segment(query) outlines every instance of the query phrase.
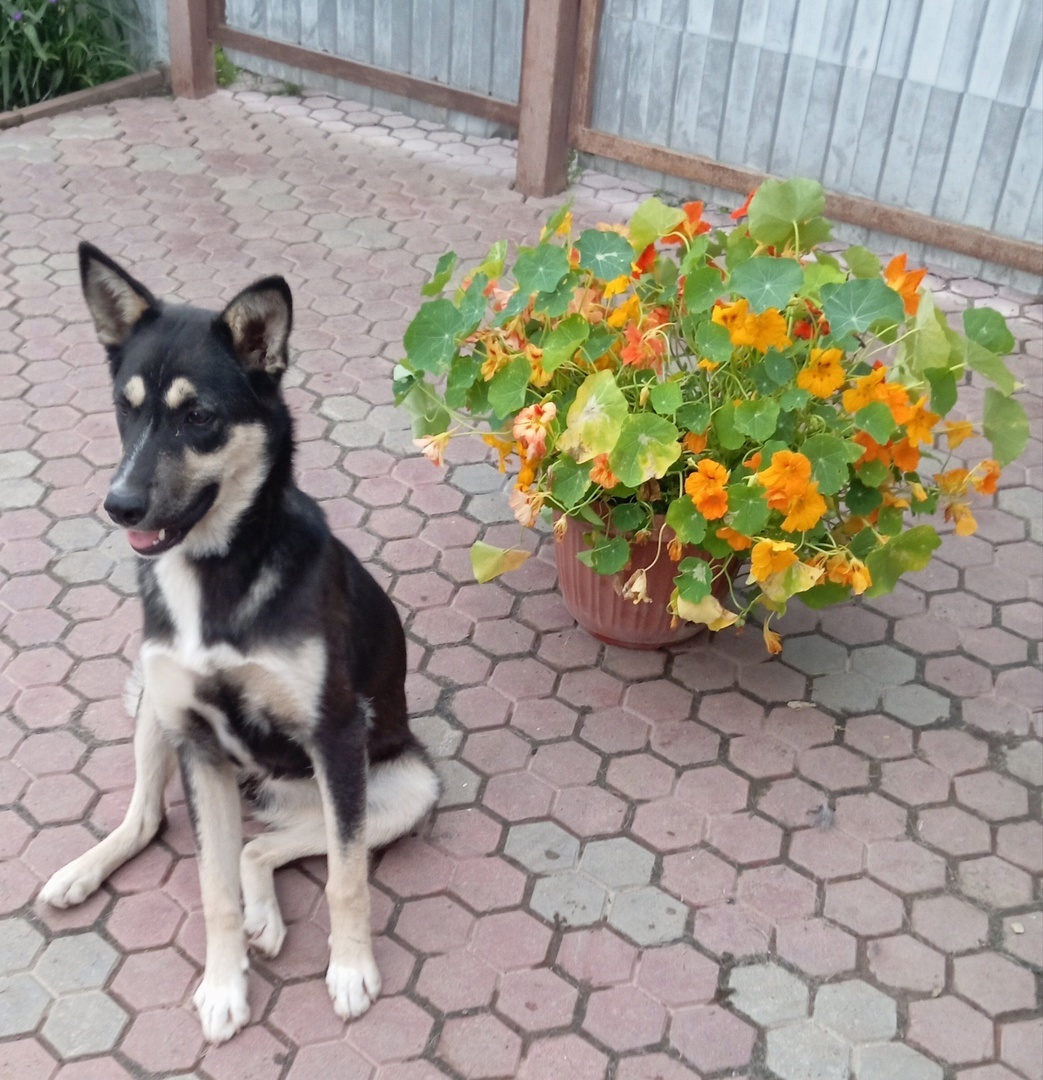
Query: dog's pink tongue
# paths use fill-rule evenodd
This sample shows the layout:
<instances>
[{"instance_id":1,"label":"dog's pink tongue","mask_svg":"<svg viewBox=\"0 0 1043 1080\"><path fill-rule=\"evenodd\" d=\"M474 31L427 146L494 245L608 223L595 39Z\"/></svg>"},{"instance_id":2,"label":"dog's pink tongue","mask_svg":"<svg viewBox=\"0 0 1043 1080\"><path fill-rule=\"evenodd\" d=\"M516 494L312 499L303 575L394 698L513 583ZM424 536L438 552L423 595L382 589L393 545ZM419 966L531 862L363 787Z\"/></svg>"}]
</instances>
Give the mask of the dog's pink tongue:
<instances>
[{"instance_id":1,"label":"dog's pink tongue","mask_svg":"<svg viewBox=\"0 0 1043 1080\"><path fill-rule=\"evenodd\" d=\"M147 551L158 543L160 536L160 531L145 531L127 530L127 536L128 540L133 549L139 552Z\"/></svg>"}]
</instances>

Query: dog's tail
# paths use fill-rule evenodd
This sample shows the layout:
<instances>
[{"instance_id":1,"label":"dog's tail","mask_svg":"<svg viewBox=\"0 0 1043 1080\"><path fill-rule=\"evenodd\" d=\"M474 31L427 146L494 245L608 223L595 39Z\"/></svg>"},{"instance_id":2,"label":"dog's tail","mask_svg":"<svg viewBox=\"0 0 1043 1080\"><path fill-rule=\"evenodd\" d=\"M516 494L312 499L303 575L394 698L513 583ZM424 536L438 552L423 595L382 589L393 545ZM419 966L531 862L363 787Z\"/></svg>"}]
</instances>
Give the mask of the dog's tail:
<instances>
[{"instance_id":1,"label":"dog's tail","mask_svg":"<svg viewBox=\"0 0 1043 1080\"><path fill-rule=\"evenodd\" d=\"M441 792L441 785L438 777L420 747L410 747L397 756L371 767L367 783L366 846L372 849L384 846L413 829L434 806Z\"/></svg>"}]
</instances>

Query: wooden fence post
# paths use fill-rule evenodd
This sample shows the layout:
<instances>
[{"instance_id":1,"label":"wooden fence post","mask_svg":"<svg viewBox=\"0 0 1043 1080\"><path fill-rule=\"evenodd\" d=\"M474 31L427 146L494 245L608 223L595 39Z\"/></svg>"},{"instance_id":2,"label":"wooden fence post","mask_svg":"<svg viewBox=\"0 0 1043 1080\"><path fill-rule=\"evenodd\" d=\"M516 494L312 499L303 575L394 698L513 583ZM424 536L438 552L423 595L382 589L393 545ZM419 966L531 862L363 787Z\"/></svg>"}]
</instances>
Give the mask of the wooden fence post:
<instances>
[{"instance_id":1,"label":"wooden fence post","mask_svg":"<svg viewBox=\"0 0 1043 1080\"><path fill-rule=\"evenodd\" d=\"M562 192L567 185L568 139L572 91L576 54L579 0L527 0L524 32L519 112L519 140L515 187L524 194L541 197Z\"/></svg>"},{"instance_id":2,"label":"wooden fence post","mask_svg":"<svg viewBox=\"0 0 1043 1080\"><path fill-rule=\"evenodd\" d=\"M176 97L201 98L213 93L216 88L214 53L209 31L208 0L167 0L170 62L172 91Z\"/></svg>"}]
</instances>

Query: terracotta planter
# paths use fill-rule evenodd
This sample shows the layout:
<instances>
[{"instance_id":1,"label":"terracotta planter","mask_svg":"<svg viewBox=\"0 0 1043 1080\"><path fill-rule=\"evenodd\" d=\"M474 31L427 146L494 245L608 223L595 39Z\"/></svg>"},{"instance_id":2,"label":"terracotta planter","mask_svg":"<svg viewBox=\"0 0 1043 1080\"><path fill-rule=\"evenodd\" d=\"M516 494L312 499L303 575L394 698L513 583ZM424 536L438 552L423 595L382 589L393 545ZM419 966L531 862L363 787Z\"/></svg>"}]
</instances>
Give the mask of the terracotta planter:
<instances>
[{"instance_id":1,"label":"terracotta planter","mask_svg":"<svg viewBox=\"0 0 1043 1080\"><path fill-rule=\"evenodd\" d=\"M555 543L555 554L560 588L566 607L579 624L596 638L609 644L636 649L652 649L685 641L704 630L700 625L682 622L674 629L666 605L673 590L676 564L669 559L665 546L674 537L671 530L664 532L664 550L647 574L648 594L653 602L636 604L623 598L618 591L634 569L649 566L655 560L657 545L654 540L632 546L631 567L617 575L600 575L579 561L575 555L586 547L582 536L591 529L583 522L571 519L562 542ZM706 557L704 553L694 548L686 548L685 557Z\"/></svg>"}]
</instances>

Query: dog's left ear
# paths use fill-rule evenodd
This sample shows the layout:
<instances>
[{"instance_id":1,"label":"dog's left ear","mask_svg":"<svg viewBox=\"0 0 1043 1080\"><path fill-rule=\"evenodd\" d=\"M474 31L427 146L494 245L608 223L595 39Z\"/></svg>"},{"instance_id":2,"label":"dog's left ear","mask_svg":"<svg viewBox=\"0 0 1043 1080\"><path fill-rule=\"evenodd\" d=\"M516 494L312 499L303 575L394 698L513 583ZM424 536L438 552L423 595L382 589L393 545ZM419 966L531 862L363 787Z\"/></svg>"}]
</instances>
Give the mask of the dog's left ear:
<instances>
[{"instance_id":1,"label":"dog's left ear","mask_svg":"<svg viewBox=\"0 0 1043 1080\"><path fill-rule=\"evenodd\" d=\"M100 341L103 345L114 347L124 344L134 327L149 312L158 311L158 303L149 291L109 257L89 242L79 244L79 266L83 293Z\"/></svg>"},{"instance_id":2,"label":"dog's left ear","mask_svg":"<svg viewBox=\"0 0 1043 1080\"><path fill-rule=\"evenodd\" d=\"M261 280L246 288L233 299L219 316L231 333L234 350L242 366L248 371L259 370L278 378L288 365L288 339L292 324L292 296L288 285L282 277L272 276Z\"/></svg>"}]
</instances>

